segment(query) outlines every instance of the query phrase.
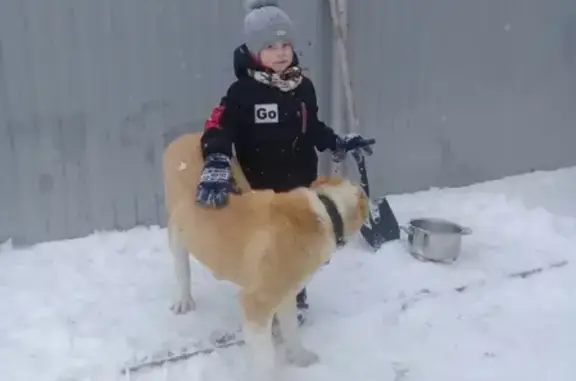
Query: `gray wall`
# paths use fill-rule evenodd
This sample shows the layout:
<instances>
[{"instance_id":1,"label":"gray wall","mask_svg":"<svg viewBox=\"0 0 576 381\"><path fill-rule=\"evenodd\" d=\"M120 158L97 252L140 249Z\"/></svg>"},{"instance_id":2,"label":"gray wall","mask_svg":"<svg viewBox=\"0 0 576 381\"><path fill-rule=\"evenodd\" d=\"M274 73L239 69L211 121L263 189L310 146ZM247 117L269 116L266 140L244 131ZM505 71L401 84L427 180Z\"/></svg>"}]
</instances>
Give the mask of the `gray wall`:
<instances>
[{"instance_id":1,"label":"gray wall","mask_svg":"<svg viewBox=\"0 0 576 381\"><path fill-rule=\"evenodd\" d=\"M576 164L576 0L412 0L386 1L362 1L360 6L350 8L350 49L361 124L364 133L373 135L379 140L378 152L369 163L375 188L381 193L411 191L432 186L455 186L538 169L551 169Z\"/></svg>"},{"instance_id":2,"label":"gray wall","mask_svg":"<svg viewBox=\"0 0 576 381\"><path fill-rule=\"evenodd\" d=\"M139 224L164 223L160 165L164 141L185 130L199 130L209 112L232 80L231 51L241 40L242 5L240 0L72 0L0 0L0 242L12 237L17 244L81 236L101 229L127 229ZM459 185L539 168L552 168L576 164L576 111L570 107L576 105L576 3L572 0L507 0L363 1L350 8L349 28L352 71L363 133L377 137L377 153L368 162L375 195L446 185ZM300 54L319 90L323 117L330 115L331 71L331 61L329 12L325 0L283 0L283 4L298 26Z\"/></svg>"}]
</instances>

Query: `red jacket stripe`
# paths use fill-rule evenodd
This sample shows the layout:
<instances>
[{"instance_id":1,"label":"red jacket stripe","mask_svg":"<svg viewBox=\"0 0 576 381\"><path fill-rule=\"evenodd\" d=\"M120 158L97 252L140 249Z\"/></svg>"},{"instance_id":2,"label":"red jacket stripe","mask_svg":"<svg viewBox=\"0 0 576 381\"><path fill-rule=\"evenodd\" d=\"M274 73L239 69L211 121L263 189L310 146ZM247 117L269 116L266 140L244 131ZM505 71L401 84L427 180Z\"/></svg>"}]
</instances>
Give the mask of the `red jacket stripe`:
<instances>
[{"instance_id":1,"label":"red jacket stripe","mask_svg":"<svg viewBox=\"0 0 576 381\"><path fill-rule=\"evenodd\" d=\"M219 128L220 126L220 120L225 109L225 105L221 105L214 108L210 116L207 120L205 124L205 128L206 130L214 128Z\"/></svg>"}]
</instances>

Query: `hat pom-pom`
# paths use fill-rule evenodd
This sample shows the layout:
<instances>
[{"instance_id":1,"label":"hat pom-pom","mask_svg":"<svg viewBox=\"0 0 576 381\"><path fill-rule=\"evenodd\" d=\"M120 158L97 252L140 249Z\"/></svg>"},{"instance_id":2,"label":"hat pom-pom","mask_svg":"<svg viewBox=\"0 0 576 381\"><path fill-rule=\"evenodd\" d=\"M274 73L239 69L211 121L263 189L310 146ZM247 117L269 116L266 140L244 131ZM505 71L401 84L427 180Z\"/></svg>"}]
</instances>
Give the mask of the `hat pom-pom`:
<instances>
[{"instance_id":1,"label":"hat pom-pom","mask_svg":"<svg viewBox=\"0 0 576 381\"><path fill-rule=\"evenodd\" d=\"M248 12L254 10L268 6L274 6L278 7L278 1L276 0L245 0L245 5L246 9Z\"/></svg>"}]
</instances>

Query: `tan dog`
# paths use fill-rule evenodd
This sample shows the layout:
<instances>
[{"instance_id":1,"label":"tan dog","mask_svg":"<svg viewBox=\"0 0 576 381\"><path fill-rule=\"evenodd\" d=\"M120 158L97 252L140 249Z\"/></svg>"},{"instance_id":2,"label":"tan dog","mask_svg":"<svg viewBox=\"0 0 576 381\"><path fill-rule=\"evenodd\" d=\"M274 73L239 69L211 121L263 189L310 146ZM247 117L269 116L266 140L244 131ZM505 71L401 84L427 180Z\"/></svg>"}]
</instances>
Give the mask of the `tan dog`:
<instances>
[{"instance_id":1,"label":"tan dog","mask_svg":"<svg viewBox=\"0 0 576 381\"><path fill-rule=\"evenodd\" d=\"M233 282L240 287L240 300L244 315L244 331L245 340L253 355L257 380L272 380L275 356L271 328L274 315L276 315L285 345L288 361L298 366L307 366L318 361L318 356L304 348L299 337L295 296L312 274L324 264L341 244L357 233L368 214L368 201L362 189L341 178L319 178L310 189L303 187L283 194L270 191L252 191L237 162L233 160L232 165L234 178L244 193L240 195L231 195L227 206L220 209L199 206L195 201L197 183L203 166L199 141L201 133L185 134L172 142L165 150L163 167L170 248L174 256L175 270L179 292L178 299L172 308L175 313L184 313L195 308L190 288L190 253L201 263L212 271L216 278Z\"/></svg>"}]
</instances>

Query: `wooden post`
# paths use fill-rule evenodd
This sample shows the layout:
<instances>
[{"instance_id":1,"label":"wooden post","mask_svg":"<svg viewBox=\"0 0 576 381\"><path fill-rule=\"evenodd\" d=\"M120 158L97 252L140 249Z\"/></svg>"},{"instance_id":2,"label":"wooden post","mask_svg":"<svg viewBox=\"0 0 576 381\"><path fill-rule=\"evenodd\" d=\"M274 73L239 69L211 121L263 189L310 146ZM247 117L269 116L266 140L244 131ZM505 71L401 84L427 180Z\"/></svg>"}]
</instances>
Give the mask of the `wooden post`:
<instances>
[{"instance_id":1,"label":"wooden post","mask_svg":"<svg viewBox=\"0 0 576 381\"><path fill-rule=\"evenodd\" d=\"M340 128L339 133L354 132L358 132L358 122L355 108L350 75L347 52L345 42L347 35L347 0L329 0L330 6L331 18L333 26L334 40L334 51L333 64L334 76L333 91L341 93L342 85L344 91L346 107L347 124L345 128ZM331 116L335 119L342 116L337 114L339 109L343 106L339 103L332 103L333 111ZM332 102L341 101L341 95L333 95ZM335 70L338 65L341 70ZM345 175L345 166L342 171ZM340 75L336 75L338 71Z\"/></svg>"},{"instance_id":2,"label":"wooden post","mask_svg":"<svg viewBox=\"0 0 576 381\"><path fill-rule=\"evenodd\" d=\"M350 130L346 122L346 106L343 95L343 88L340 62L337 44L338 44L337 35L332 27L332 61L331 112L331 126L339 135L343 135ZM336 164L330 160L330 169L333 174L340 174L344 175L346 172L346 168L345 163ZM338 0L338 8L337 13L341 19L346 15L346 0ZM344 39L346 39L346 28L344 28ZM330 8L332 6L329 0L328 4ZM332 18L332 11L331 13L331 20Z\"/></svg>"},{"instance_id":3,"label":"wooden post","mask_svg":"<svg viewBox=\"0 0 576 381\"><path fill-rule=\"evenodd\" d=\"M337 134L342 135L345 130L343 107L342 86L340 71L340 66L338 60L338 55L336 45L336 37L333 32L331 41L332 45L332 52L331 63L332 61L331 77L332 81L331 86L331 118L330 126L334 129ZM342 172L342 166L335 163L330 160L329 170L335 175Z\"/></svg>"},{"instance_id":4,"label":"wooden post","mask_svg":"<svg viewBox=\"0 0 576 381\"><path fill-rule=\"evenodd\" d=\"M337 0L337 13L339 17L342 34L342 42L346 48L348 41L348 0ZM342 80L343 77L339 70L339 85L340 101L339 106L342 120L347 117L346 104L345 99L342 99L343 92L344 88ZM343 129L343 133L348 133L353 126L348 125L348 123L345 123ZM335 53L337 53L337 49L334 49Z\"/></svg>"}]
</instances>

